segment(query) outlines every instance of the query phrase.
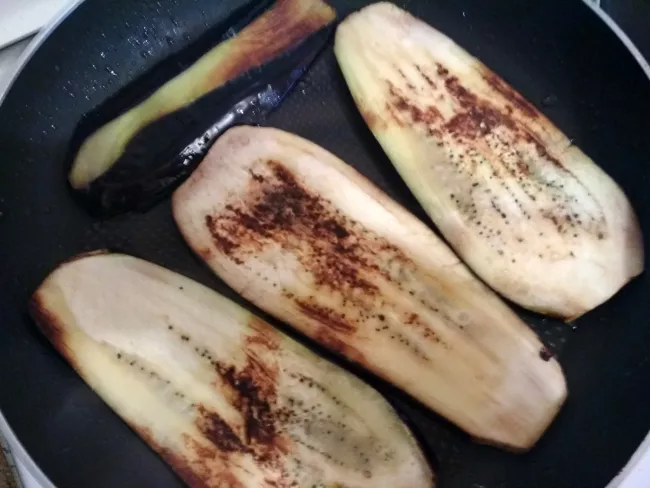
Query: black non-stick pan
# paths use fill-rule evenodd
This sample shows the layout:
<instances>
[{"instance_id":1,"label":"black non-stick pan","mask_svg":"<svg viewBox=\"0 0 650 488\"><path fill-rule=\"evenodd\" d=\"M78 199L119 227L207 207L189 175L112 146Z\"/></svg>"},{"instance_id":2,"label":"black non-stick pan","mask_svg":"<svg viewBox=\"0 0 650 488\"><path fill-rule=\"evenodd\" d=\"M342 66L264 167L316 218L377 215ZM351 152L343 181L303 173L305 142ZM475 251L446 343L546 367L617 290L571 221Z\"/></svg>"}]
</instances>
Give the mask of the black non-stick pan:
<instances>
[{"instance_id":1,"label":"black non-stick pan","mask_svg":"<svg viewBox=\"0 0 650 488\"><path fill-rule=\"evenodd\" d=\"M0 110L0 408L30 454L56 485L62 488L182 487L172 471L94 394L41 336L26 314L27 298L54 265L77 253L98 248L117 248L176 270L236 299L235 295L188 251L172 220L168 200L148 212L95 221L72 197L66 183L66 155L73 132L83 115L167 56L185 47L241 4L241 0L85 0L48 36L17 77ZM603 488L619 472L650 429L650 278L645 273L612 299L571 326L521 311L521 315L558 354L568 380L569 398L562 412L538 445L527 454L514 454L475 444L456 428L376 379L363 376L386 394L416 431L437 469L441 488ZM645 235L650 237L650 81L636 60L610 29L579 0L414 0L397 2L447 34L497 72L537 106L623 187L639 215ZM265 122L309 138L349 162L424 220L428 221L367 129L352 102L329 46L279 109ZM342 15L367 3L359 0L331 0Z\"/></svg>"}]
</instances>

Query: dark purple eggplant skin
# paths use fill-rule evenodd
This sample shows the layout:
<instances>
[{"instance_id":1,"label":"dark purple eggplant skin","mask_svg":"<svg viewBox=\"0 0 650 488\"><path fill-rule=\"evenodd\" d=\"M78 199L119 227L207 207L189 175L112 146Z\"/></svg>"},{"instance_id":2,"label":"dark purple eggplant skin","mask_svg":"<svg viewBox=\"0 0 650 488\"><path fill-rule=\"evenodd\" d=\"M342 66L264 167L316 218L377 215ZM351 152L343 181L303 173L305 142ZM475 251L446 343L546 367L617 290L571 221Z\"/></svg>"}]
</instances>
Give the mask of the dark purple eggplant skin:
<instances>
[{"instance_id":1,"label":"dark purple eggplant skin","mask_svg":"<svg viewBox=\"0 0 650 488\"><path fill-rule=\"evenodd\" d=\"M73 195L95 217L105 219L129 212L145 212L170 195L193 171L219 136L235 124L262 125L269 114L279 106L330 40L336 23L334 21L270 61L236 77L190 104L147 125L132 137L123 153L108 170L82 188L72 188ZM265 1L241 9L230 16L227 21L213 29L195 44L166 60L141 78L131 83L83 118L76 130L69 150L67 167L71 167L80 147L91 134L113 119L129 110L149 96L167 81L180 73L218 43L238 32L268 8L272 1Z\"/></svg>"}]
</instances>

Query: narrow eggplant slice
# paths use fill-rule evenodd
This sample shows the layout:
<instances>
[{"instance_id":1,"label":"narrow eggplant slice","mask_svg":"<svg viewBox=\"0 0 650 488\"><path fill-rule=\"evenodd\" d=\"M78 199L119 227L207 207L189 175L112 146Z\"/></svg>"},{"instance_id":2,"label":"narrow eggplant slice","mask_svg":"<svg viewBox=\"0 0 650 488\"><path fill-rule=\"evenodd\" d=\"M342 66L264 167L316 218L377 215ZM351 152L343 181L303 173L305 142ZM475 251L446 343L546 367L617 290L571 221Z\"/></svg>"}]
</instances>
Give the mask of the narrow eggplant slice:
<instances>
[{"instance_id":1,"label":"narrow eggplant slice","mask_svg":"<svg viewBox=\"0 0 650 488\"><path fill-rule=\"evenodd\" d=\"M101 126L82 142L75 154L69 177L71 186L83 195L96 213L107 216L135 209L147 209L172 191L196 166L214 140L227 128L236 123L261 123L265 115L278 106L330 37L335 11L321 0L278 0L275 4L237 34L220 43L186 70L165 84L139 104ZM119 96L106 102L112 105L123 105ZM88 133L87 123L80 126L79 132ZM131 90L126 89L126 96L132 97ZM89 117L95 123L98 116Z\"/></svg>"},{"instance_id":2,"label":"narrow eggplant slice","mask_svg":"<svg viewBox=\"0 0 650 488\"><path fill-rule=\"evenodd\" d=\"M98 254L80 257L57 268L31 298L31 313L45 335L89 385L148 443L162 456L189 486L199 488L272 488L317 487L375 488L379 486L399 488L433 488L435 479L415 439L386 401L373 389L340 368L324 360L236 304L196 282L148 262L120 254Z\"/></svg>"},{"instance_id":3,"label":"narrow eggplant slice","mask_svg":"<svg viewBox=\"0 0 650 488\"><path fill-rule=\"evenodd\" d=\"M635 214L621 189L594 163L532 105L492 71L438 31L390 3L377 3L351 15L338 27L334 50L353 96L365 120L409 187L447 240L466 263L497 292L528 309L569 319L576 318L604 302L644 269L642 237Z\"/></svg>"},{"instance_id":4,"label":"narrow eggplant slice","mask_svg":"<svg viewBox=\"0 0 650 488\"><path fill-rule=\"evenodd\" d=\"M492 292L480 283L436 235L344 162L309 141L272 128L235 127L220 138L191 177L172 195L174 218L188 243L222 279L247 299L321 343L393 383L479 439L521 450L531 447L555 417L567 394L561 366L549 355L533 332Z\"/></svg>"}]
</instances>

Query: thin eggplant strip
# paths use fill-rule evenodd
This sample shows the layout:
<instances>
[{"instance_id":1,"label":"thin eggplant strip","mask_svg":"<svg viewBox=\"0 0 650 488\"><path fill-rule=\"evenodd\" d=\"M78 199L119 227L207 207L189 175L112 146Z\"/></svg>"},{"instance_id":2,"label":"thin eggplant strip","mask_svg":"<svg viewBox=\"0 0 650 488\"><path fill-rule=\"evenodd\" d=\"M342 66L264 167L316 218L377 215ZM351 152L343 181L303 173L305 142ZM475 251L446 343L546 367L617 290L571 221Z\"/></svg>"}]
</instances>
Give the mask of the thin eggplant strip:
<instances>
[{"instance_id":1,"label":"thin eggplant strip","mask_svg":"<svg viewBox=\"0 0 650 488\"><path fill-rule=\"evenodd\" d=\"M337 29L335 48L337 59L361 114L402 177L449 243L466 263L495 290L523 307L572 320L604 302L644 269L644 254L641 232L634 212L620 187L534 107L502 79L443 34L394 5L380 2L351 15Z\"/></svg>"},{"instance_id":2,"label":"thin eggplant strip","mask_svg":"<svg viewBox=\"0 0 650 488\"><path fill-rule=\"evenodd\" d=\"M517 449L529 449L545 431L565 400L566 388L560 365L549 355L533 332L493 293L477 280L440 239L429 229L346 164L323 149L299 137L271 128L235 127L218 140L196 171L173 195L173 213L187 244L225 281L241 295L322 344L390 381L480 440Z\"/></svg>"},{"instance_id":3,"label":"thin eggplant strip","mask_svg":"<svg viewBox=\"0 0 650 488\"><path fill-rule=\"evenodd\" d=\"M193 488L293 488L297 487L358 488L434 488L434 477L415 439L386 401L373 389L340 368L319 357L241 307L196 282L148 262L116 253L82 256L61 265L45 281L32 298L30 310L41 330L87 383Z\"/></svg>"},{"instance_id":4,"label":"thin eggplant strip","mask_svg":"<svg viewBox=\"0 0 650 488\"><path fill-rule=\"evenodd\" d=\"M72 188L84 196L98 213L109 216L135 209L147 209L173 190L192 170L202 155L198 153L189 159L182 156L197 145L194 140L198 137L206 148L214 141L204 137L211 126L225 128L237 123L261 123L266 115L279 105L329 38L335 12L321 0L278 0L273 6L233 37L223 41L182 73L166 83L146 99L101 127L84 140L75 155L69 177Z\"/></svg>"}]
</instances>

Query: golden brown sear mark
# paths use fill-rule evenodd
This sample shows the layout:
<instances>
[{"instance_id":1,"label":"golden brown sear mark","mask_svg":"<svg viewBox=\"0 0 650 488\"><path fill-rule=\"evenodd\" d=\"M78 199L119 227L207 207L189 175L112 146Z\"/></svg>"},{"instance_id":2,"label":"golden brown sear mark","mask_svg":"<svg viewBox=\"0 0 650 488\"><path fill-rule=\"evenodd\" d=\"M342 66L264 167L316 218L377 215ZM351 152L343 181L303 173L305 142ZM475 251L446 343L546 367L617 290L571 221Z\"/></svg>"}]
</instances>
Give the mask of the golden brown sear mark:
<instances>
[{"instance_id":1,"label":"golden brown sear mark","mask_svg":"<svg viewBox=\"0 0 650 488\"><path fill-rule=\"evenodd\" d=\"M214 478L215 470L220 473L227 473L227 463L218 456L215 450L205 448L185 434L183 436L183 444L194 455L194 459L189 459L185 456L168 448L161 446L155 439L150 429L133 423L129 423L130 427L155 451L160 455L163 459L190 488L211 488L219 485ZM244 488L239 484L232 484L236 488Z\"/></svg>"},{"instance_id":2,"label":"golden brown sear mark","mask_svg":"<svg viewBox=\"0 0 650 488\"><path fill-rule=\"evenodd\" d=\"M229 425L217 414L209 411L203 406L199 406L198 410L199 418L197 425L205 437L220 451L224 453L238 452L243 453L248 453L249 449L239 438Z\"/></svg>"},{"instance_id":3,"label":"golden brown sear mark","mask_svg":"<svg viewBox=\"0 0 650 488\"><path fill-rule=\"evenodd\" d=\"M315 303L310 303L305 300L296 300L297 304L300 310L307 316L314 319L330 328L334 332L342 334L350 334L356 332L356 327L350 323L350 321L345 319L345 314L336 311L328 307L322 306Z\"/></svg>"},{"instance_id":4,"label":"golden brown sear mark","mask_svg":"<svg viewBox=\"0 0 650 488\"><path fill-rule=\"evenodd\" d=\"M206 352L201 356L213 366L218 376L215 385L225 396L228 401L241 415L243 422L241 429L235 429L230 425L217 413L210 410L204 405L196 405L196 426L217 450L224 454L238 453L251 455L258 463L275 467L279 458L286 449L286 442L281 433L281 413L277 406L277 398L278 368L275 360L279 346L278 337L267 323L255 317L250 324L253 331L246 339L246 364L239 368L221 361Z\"/></svg>"},{"instance_id":5,"label":"golden brown sear mark","mask_svg":"<svg viewBox=\"0 0 650 488\"><path fill-rule=\"evenodd\" d=\"M421 124L430 127L434 124L443 119L439 110L434 105L429 105L422 107L416 104L396 88L392 83L388 82L389 86L389 92L391 99L388 103L388 107L398 125L403 126L406 124Z\"/></svg>"},{"instance_id":6,"label":"golden brown sear mark","mask_svg":"<svg viewBox=\"0 0 650 488\"><path fill-rule=\"evenodd\" d=\"M452 118L447 124L450 131L467 139L473 140L486 135L499 126L506 127L516 141L532 144L540 157L554 165L558 169L568 173L568 171L558 159L550 155L543 144L536 135L516 120L510 110L505 113L486 100L479 97L462 86L457 77L448 75L448 71L444 76L445 86L448 92L466 112ZM539 115L538 111L504 82L494 75L491 81L500 87L500 94L508 88L512 93L511 98L521 100L516 106L530 117L533 116L520 107L526 103L529 111L534 111L536 119Z\"/></svg>"},{"instance_id":7,"label":"golden brown sear mark","mask_svg":"<svg viewBox=\"0 0 650 488\"><path fill-rule=\"evenodd\" d=\"M277 331L269 324L267 322L256 316L252 316L248 323L254 333L246 338L246 343L254 350L259 347L268 351L277 351L279 348L279 337Z\"/></svg>"},{"instance_id":8,"label":"golden brown sear mark","mask_svg":"<svg viewBox=\"0 0 650 488\"><path fill-rule=\"evenodd\" d=\"M227 237L221 232L219 231L218 224L215 218L210 215L205 215L205 223L211 235L216 246L220 249L227 255L232 256L232 251L236 249L238 245ZM211 255L212 252L204 251L205 254ZM239 265L242 261L237 260Z\"/></svg>"},{"instance_id":9,"label":"golden brown sear mark","mask_svg":"<svg viewBox=\"0 0 650 488\"><path fill-rule=\"evenodd\" d=\"M247 195L241 203L228 204L220 214L205 216L205 223L213 238L214 245L232 259L241 264L247 256L254 255L270 244L278 244L296 256L304 267L312 274L315 285L338 290L361 289L367 294L375 294L378 287L363 277L363 273L385 274L376 263L377 258L371 250L381 243L380 239L367 236L357 223L344 216L323 198L306 190L289 170L277 161L270 160L265 163L271 175L260 176L252 179Z\"/></svg>"},{"instance_id":10,"label":"golden brown sear mark","mask_svg":"<svg viewBox=\"0 0 650 488\"><path fill-rule=\"evenodd\" d=\"M418 72L420 75L425 81L429 86L431 88L436 90L437 86L433 79L424 72L420 65L416 64L415 67Z\"/></svg>"},{"instance_id":11,"label":"golden brown sear mark","mask_svg":"<svg viewBox=\"0 0 650 488\"><path fill-rule=\"evenodd\" d=\"M368 367L370 366L363 353L344 340L338 338L326 327L321 327L315 335L314 339L319 343L355 363Z\"/></svg>"},{"instance_id":12,"label":"golden brown sear mark","mask_svg":"<svg viewBox=\"0 0 650 488\"><path fill-rule=\"evenodd\" d=\"M43 302L43 298L40 292L36 292L29 301L28 306L28 312L42 333L74 369L79 370L73 355L69 349L64 338L65 333L64 326L56 315L48 309L48 308Z\"/></svg>"},{"instance_id":13,"label":"golden brown sear mark","mask_svg":"<svg viewBox=\"0 0 650 488\"><path fill-rule=\"evenodd\" d=\"M239 444L232 444L233 449L252 454L257 461L264 463L275 462L286 448L285 441L282 437L277 408L277 389L278 373L277 368L263 364L261 360L250 355L246 367L239 371L233 366L217 362L216 369L223 385L229 389L229 401L241 413L244 420L244 438L239 440Z\"/></svg>"},{"instance_id":14,"label":"golden brown sear mark","mask_svg":"<svg viewBox=\"0 0 650 488\"><path fill-rule=\"evenodd\" d=\"M381 294L379 286L382 280L403 292L411 279L406 270L415 267L414 263L402 250L343 214L327 200L305 188L291 171L278 161L269 160L258 164L251 175L246 196L225 206L223 211L206 217L206 224L213 237L213 243L220 252L239 263L245 263L248 257L259 255L267 246L278 245L294 256L311 275L315 289L322 289L326 293L336 292L336 306L328 306L311 296L301 296L289 288L282 291L283 296L293 302L298 310L318 323L311 336L326 346L360 363L366 361L362 353L350 344L349 336L355 335L360 328L368 326L368 330L375 330L377 299ZM435 334L429 332L423 327L423 336L435 339Z\"/></svg>"}]
</instances>

